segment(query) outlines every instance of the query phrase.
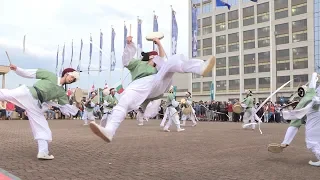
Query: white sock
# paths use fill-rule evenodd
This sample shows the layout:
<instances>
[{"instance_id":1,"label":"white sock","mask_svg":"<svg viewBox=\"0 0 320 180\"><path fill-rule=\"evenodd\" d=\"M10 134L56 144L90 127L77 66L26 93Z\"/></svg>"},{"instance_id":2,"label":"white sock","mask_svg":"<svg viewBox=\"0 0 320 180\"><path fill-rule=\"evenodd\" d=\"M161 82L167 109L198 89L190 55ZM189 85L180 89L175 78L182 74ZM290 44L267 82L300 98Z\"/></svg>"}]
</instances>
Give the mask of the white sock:
<instances>
[{"instance_id":1,"label":"white sock","mask_svg":"<svg viewBox=\"0 0 320 180\"><path fill-rule=\"evenodd\" d=\"M286 132L285 137L282 143L280 144L285 144L289 145L291 143L298 131L298 128L297 127L289 126Z\"/></svg>"},{"instance_id":2,"label":"white sock","mask_svg":"<svg viewBox=\"0 0 320 180\"><path fill-rule=\"evenodd\" d=\"M45 140L38 140L38 152L40 153L41 152L49 154L47 153L49 153L48 146L48 142Z\"/></svg>"}]
</instances>

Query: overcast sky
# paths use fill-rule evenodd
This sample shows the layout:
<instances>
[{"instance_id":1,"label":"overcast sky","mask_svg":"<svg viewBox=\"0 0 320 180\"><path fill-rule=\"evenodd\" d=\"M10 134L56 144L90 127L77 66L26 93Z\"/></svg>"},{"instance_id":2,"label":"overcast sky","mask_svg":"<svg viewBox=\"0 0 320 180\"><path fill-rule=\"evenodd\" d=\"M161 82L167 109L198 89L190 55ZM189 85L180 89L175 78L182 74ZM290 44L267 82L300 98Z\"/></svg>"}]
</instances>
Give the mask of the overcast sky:
<instances>
[{"instance_id":1,"label":"overcast sky","mask_svg":"<svg viewBox=\"0 0 320 180\"><path fill-rule=\"evenodd\" d=\"M92 35L93 43L99 46L99 33L101 29L104 34L103 47L104 54L102 60L103 69L109 68L110 64L111 30L112 25L116 31L115 44L115 49L117 62L116 67L122 68L121 58L123 50L123 26L125 20L129 31L129 24L132 24L132 35L136 44L137 24L137 15L143 20L142 24L143 50L148 51L152 49L152 43L145 40L147 33L152 32L153 26L153 10L158 17L159 30L165 34L165 38L162 40L168 55L170 51L171 11L170 4L175 11L179 30L177 53L182 53L188 56L188 0L179 1L167 0L154 0L150 1L146 0L121 0L115 1L100 0L0 0L0 65L9 65L4 51L8 51L13 63L22 68L43 68L55 72L57 46L60 46L58 73L61 65L63 43L66 47L64 67L69 66L71 57L71 41L74 40L74 53L72 67L76 68L79 62L80 40L83 39L84 43L82 54L81 69L87 69L89 60L89 42L90 32ZM96 87L103 87L105 82L112 85L119 81L121 76L121 70L112 72L104 71L100 73L91 71L89 76L86 72L81 73L81 81L70 87L80 87L87 90L94 83ZM32 85L36 80L28 80L18 76L13 72L9 72L6 79L6 88L14 88L21 84ZM93 50L91 68L98 69L99 65L99 50L94 47ZM23 53L23 37L26 33L26 54ZM131 75L125 79L124 88L131 80ZM127 76L128 72L126 69L123 73L123 77Z\"/></svg>"}]
</instances>

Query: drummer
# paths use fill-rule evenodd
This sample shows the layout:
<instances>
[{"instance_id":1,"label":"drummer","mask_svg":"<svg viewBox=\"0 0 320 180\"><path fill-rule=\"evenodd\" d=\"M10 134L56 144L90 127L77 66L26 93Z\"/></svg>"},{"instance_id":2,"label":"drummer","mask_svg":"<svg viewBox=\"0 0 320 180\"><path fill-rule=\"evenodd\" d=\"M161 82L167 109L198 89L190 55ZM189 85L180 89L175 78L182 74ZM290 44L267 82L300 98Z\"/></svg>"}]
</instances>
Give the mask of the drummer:
<instances>
[{"instance_id":1,"label":"drummer","mask_svg":"<svg viewBox=\"0 0 320 180\"><path fill-rule=\"evenodd\" d=\"M253 131L255 128L255 113L254 104L254 100L252 96L253 94L251 90L246 90L247 96L242 103L243 103L243 106L245 109L243 117L243 123L242 127L245 129L250 127L250 125ZM251 123L248 122L252 121L251 122Z\"/></svg>"},{"instance_id":2,"label":"drummer","mask_svg":"<svg viewBox=\"0 0 320 180\"><path fill-rule=\"evenodd\" d=\"M185 106L187 107L183 107L183 109L186 108L190 108L191 110L191 112L187 114L185 114L183 113L181 118L182 122L181 126L185 126L186 124L186 120L189 119L193 122L193 127L197 125L195 111L192 106L192 99L191 94L190 92L186 92L186 101L184 105Z\"/></svg>"},{"instance_id":3,"label":"drummer","mask_svg":"<svg viewBox=\"0 0 320 180\"><path fill-rule=\"evenodd\" d=\"M103 127L105 127L107 123L108 117L111 115L113 107L116 106L117 102L117 100L115 96L115 89L113 88L109 89L105 89L103 92L104 95L103 100L104 100L103 107L104 107L103 112L104 114L101 120L100 125Z\"/></svg>"},{"instance_id":4,"label":"drummer","mask_svg":"<svg viewBox=\"0 0 320 180\"><path fill-rule=\"evenodd\" d=\"M93 99L96 94L95 92L91 92L91 97L88 97L87 101L85 102L84 103L84 107L85 107L83 115L82 120L84 120L84 126L88 125L88 119L91 122L95 122L95 117L93 113L94 108L97 102L96 103L94 99Z\"/></svg>"},{"instance_id":5,"label":"drummer","mask_svg":"<svg viewBox=\"0 0 320 180\"><path fill-rule=\"evenodd\" d=\"M24 109L28 115L29 121L33 135L34 139L37 140L38 146L38 151L37 158L40 160L50 160L54 159L54 155L49 155L49 145L48 143L52 141L52 133L50 129L47 121L44 116L43 111L45 111L45 104L52 106L58 107L60 109L61 113L67 116L72 115L76 115L79 109L74 106L70 105L68 99L66 92L66 84L70 84L76 82L79 78L79 72L71 68L64 69L60 78L53 73L43 69L23 69L12 64L10 64L10 69L16 72L16 74L22 77L33 79L40 79L33 86L29 87L23 85L11 90L5 89L0 89L0 101L5 101L10 102ZM49 101L58 99L58 104ZM62 86L65 85L65 88Z\"/></svg>"}]
</instances>

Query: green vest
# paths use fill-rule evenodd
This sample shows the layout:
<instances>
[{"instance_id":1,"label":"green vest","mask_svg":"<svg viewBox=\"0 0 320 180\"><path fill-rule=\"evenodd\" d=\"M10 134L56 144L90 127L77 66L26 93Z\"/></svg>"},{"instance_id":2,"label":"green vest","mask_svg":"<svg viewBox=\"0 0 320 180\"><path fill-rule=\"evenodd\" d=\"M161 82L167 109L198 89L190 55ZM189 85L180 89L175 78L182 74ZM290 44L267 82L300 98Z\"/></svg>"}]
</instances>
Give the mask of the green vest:
<instances>
[{"instance_id":1,"label":"green vest","mask_svg":"<svg viewBox=\"0 0 320 180\"><path fill-rule=\"evenodd\" d=\"M171 94L168 94L167 99L166 103L167 101L167 105L172 105L172 100L174 100L174 96L173 93L169 93Z\"/></svg>"},{"instance_id":2,"label":"green vest","mask_svg":"<svg viewBox=\"0 0 320 180\"><path fill-rule=\"evenodd\" d=\"M58 77L53 73L43 69L38 69L36 73L36 79L41 79L35 83L33 87L28 87L31 93L34 98L38 99L37 93L34 87L35 87L39 90L44 102L49 102L47 101L58 99L58 104L62 105L69 104L69 101L65 90L62 86L58 85Z\"/></svg>"},{"instance_id":3,"label":"green vest","mask_svg":"<svg viewBox=\"0 0 320 180\"><path fill-rule=\"evenodd\" d=\"M103 100L108 102L110 104L106 107L109 108L113 108L115 105L116 107L117 101L116 97L111 95L106 95L108 96L104 96L103 99Z\"/></svg>"},{"instance_id":4,"label":"green vest","mask_svg":"<svg viewBox=\"0 0 320 180\"><path fill-rule=\"evenodd\" d=\"M244 103L244 105L245 103L248 108L252 108L253 106L253 97L251 96L249 96L245 99Z\"/></svg>"},{"instance_id":5,"label":"green vest","mask_svg":"<svg viewBox=\"0 0 320 180\"><path fill-rule=\"evenodd\" d=\"M134 59L130 61L127 67L130 72L132 77L132 81L151 75L155 74L157 73L157 69L148 64L148 61L143 61L135 59Z\"/></svg>"},{"instance_id":6,"label":"green vest","mask_svg":"<svg viewBox=\"0 0 320 180\"><path fill-rule=\"evenodd\" d=\"M299 102L295 108L296 109L300 109L307 106L312 100L312 99L316 94L316 92L314 88L310 88L306 91L305 95ZM301 119L299 119L291 120L290 125L291 126L299 128L303 123L303 121L307 118L305 117Z\"/></svg>"}]
</instances>

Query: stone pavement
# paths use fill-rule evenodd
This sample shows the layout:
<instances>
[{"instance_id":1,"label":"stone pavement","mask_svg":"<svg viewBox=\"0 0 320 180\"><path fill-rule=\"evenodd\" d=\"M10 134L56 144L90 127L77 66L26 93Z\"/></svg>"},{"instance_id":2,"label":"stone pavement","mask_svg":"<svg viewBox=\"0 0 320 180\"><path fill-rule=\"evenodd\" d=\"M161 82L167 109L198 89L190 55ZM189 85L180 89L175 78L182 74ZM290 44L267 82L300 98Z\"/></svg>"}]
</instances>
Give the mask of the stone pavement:
<instances>
[{"instance_id":1,"label":"stone pavement","mask_svg":"<svg viewBox=\"0 0 320 180\"><path fill-rule=\"evenodd\" d=\"M307 164L310 159L315 160L312 153L306 149L304 139L304 128L301 128L292 145L281 154L268 153L266 147L268 143L281 141L288 125L282 124L263 124L262 129L265 134L261 135L258 131L242 130L240 123L199 122L197 127L192 127L189 121L185 132L178 133L173 131L169 133L161 132L159 126L160 120L151 120L144 126L137 126L135 120L126 120L121 126L112 143L107 144L91 132L88 126L82 126L82 120L48 120L53 133L53 140L50 151L56 158L51 161L40 161L36 159L37 149L36 142L32 139L32 135L28 121L11 121L0 121L0 168L24 180L70 180L104 180L108 179L125 180L135 179L156 180L231 180L235 179L246 180L273 180L277 179L286 180L317 180L320 176L319 168L312 167Z\"/></svg>"}]
</instances>

